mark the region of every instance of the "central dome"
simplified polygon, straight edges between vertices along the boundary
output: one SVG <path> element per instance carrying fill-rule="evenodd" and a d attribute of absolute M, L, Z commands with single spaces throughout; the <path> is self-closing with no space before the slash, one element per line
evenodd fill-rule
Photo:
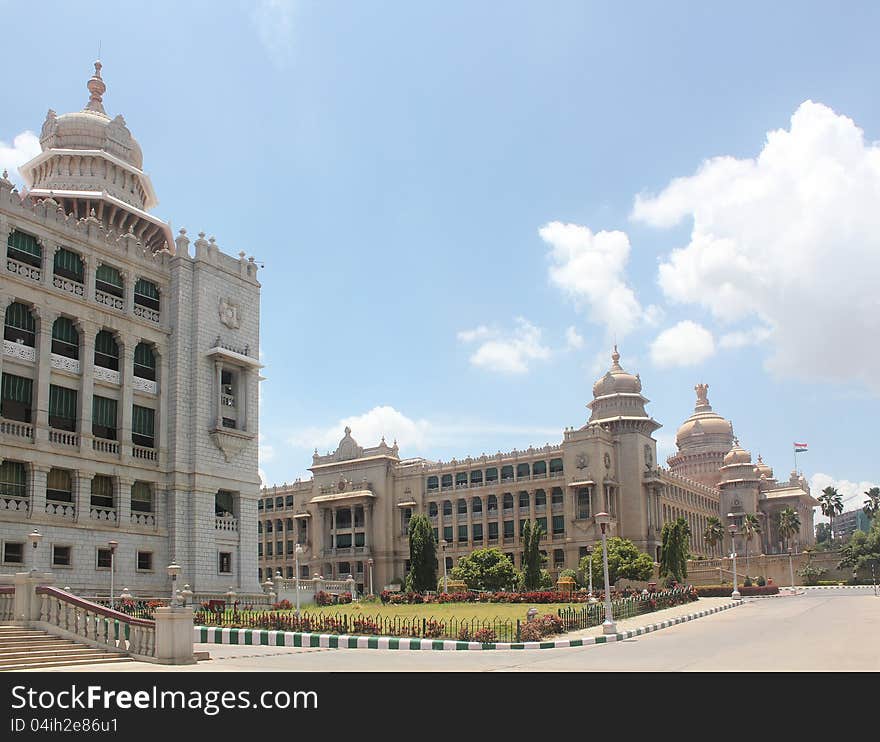
<path fill-rule="evenodd" d="M 726 439 L 723 443 L 725 451 L 729 449 L 733 439 L 733 434 L 731 422 L 713 411 L 707 397 L 708 384 L 698 384 L 694 388 L 697 393 L 697 403 L 693 413 L 679 428 L 676 435 L 676 443 L 679 449 L 688 448 L 689 444 L 698 445 L 707 441 L 707 436 L 716 436 Z"/>

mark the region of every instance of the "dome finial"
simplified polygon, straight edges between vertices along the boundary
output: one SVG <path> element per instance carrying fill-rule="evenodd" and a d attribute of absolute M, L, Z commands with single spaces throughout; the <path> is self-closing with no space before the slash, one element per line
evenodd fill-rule
<path fill-rule="evenodd" d="M 612 367 L 617 370 L 620 370 L 619 359 L 620 361 L 620 355 L 618 350 L 616 342 L 613 347 L 613 352 L 611 357 L 612 359 L 613 365 Z"/>
<path fill-rule="evenodd" d="M 694 387 L 697 397 L 696 410 L 704 409 L 710 411 L 711 407 L 709 403 L 707 393 L 708 393 L 709 385 L 704 383 L 699 383 Z"/>
<path fill-rule="evenodd" d="M 87 81 L 87 87 L 90 93 L 90 98 L 85 109 L 106 115 L 102 102 L 102 97 L 106 90 L 106 86 L 102 79 L 101 75 L 102 63 L 97 59 L 94 64 L 95 71 L 93 76 Z"/>

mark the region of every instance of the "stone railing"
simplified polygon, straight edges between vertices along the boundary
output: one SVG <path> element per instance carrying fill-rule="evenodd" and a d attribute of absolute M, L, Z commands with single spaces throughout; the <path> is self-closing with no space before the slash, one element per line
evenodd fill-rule
<path fill-rule="evenodd" d="M 3 339 L 3 354 L 18 360 L 35 362 L 36 356 L 35 348 L 22 343 Z"/>
<path fill-rule="evenodd" d="M 133 381 L 132 385 L 134 390 L 154 394 L 158 394 L 158 385 L 157 381 L 142 378 L 137 376 L 133 376 Z"/>
<path fill-rule="evenodd" d="M 93 450 L 103 453 L 118 455 L 119 451 L 119 443 L 116 441 L 95 438 L 93 441 Z"/>
<path fill-rule="evenodd" d="M 66 635 L 80 639 L 91 645 L 127 653 L 139 658 L 156 661 L 156 622 L 150 620 L 134 618 L 124 613 L 110 609 L 53 587 L 42 585 L 36 587 L 36 594 L 40 598 L 39 621 L 49 627 L 60 630 Z"/>
<path fill-rule="evenodd" d="M 15 511 L 25 513 L 29 512 L 29 503 L 27 497 L 20 497 L 0 494 L 0 511 Z"/>
<path fill-rule="evenodd" d="M 147 447 L 138 446 L 134 445 L 132 449 L 132 457 L 148 461 L 157 462 L 158 460 L 158 453 L 155 449 Z"/>
<path fill-rule="evenodd" d="M 238 532 L 238 520 L 232 516 L 215 516 L 215 530 L 233 532 Z"/>
<path fill-rule="evenodd" d="M 49 440 L 51 443 L 74 447 L 78 447 L 80 443 L 80 439 L 77 433 L 73 432 L 59 430 L 50 428 L 49 433 Z"/>
<path fill-rule="evenodd" d="M 25 278 L 29 278 L 37 282 L 41 280 L 42 274 L 41 269 L 18 261 L 7 256 L 7 269 L 8 271 Z"/>
<path fill-rule="evenodd" d="M 133 309 L 134 316 L 159 324 L 160 319 L 160 314 L 157 310 L 135 303 Z"/>
<path fill-rule="evenodd" d="M 81 370 L 80 361 L 76 359 L 71 358 L 59 354 L 51 353 L 50 356 L 50 363 L 51 367 L 59 370 L 66 371 L 76 374 L 80 374 Z"/>
<path fill-rule="evenodd" d="M 20 438 L 33 439 L 33 426 L 27 423 L 4 419 L 0 419 L 0 433 L 11 436 Z"/>
<path fill-rule="evenodd" d="M 90 507 L 89 516 L 91 520 L 93 520 L 116 523 L 117 519 L 117 512 L 115 508 L 110 508 L 92 505 Z"/>
<path fill-rule="evenodd" d="M 95 298 L 98 303 L 103 305 L 120 311 L 124 311 L 124 300 L 121 298 L 105 292 L 96 289 L 95 294 Z"/>
<path fill-rule="evenodd" d="M 120 371 L 96 365 L 93 368 L 94 379 L 117 385 L 121 383 Z"/>
<path fill-rule="evenodd" d="M 49 515 L 64 519 L 71 520 L 75 520 L 75 505 L 71 503 L 50 502 L 50 501 L 46 503 L 45 509 L 45 513 Z"/>
<path fill-rule="evenodd" d="M 0 622 L 13 620 L 14 616 L 14 596 L 15 590 L 14 586 L 0 585 Z"/>
<path fill-rule="evenodd" d="M 67 292 L 79 297 L 84 297 L 84 288 L 83 284 L 61 276 L 55 275 L 53 277 L 53 285 L 60 290 Z"/>
<path fill-rule="evenodd" d="M 130 515 L 130 520 L 131 524 L 144 527 L 152 528 L 156 528 L 156 519 L 154 514 L 150 513 L 144 513 L 132 512 Z"/>

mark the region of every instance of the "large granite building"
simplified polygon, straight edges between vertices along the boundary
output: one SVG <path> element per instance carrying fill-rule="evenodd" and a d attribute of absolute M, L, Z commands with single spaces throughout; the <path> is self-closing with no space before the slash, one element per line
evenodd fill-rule
<path fill-rule="evenodd" d="M 678 453 L 668 459 L 668 468 L 659 467 L 653 433 L 661 426 L 646 413 L 641 378 L 624 370 L 615 347 L 610 370 L 594 383 L 589 420 L 580 427 L 566 429 L 559 444 L 444 462 L 401 458 L 396 442 L 389 446 L 384 439 L 374 448 L 361 448 L 347 428 L 335 452 L 313 456 L 311 480 L 262 489 L 258 530 L 261 579 L 278 574 L 294 577 L 296 543 L 303 545 L 299 576 L 318 574 L 328 579 L 353 574 L 361 589 L 369 589 L 369 566 L 372 559 L 374 591 L 408 571 L 407 523 L 414 513 L 426 513 L 432 522 L 436 539 L 448 543 L 443 557 L 451 568 L 456 558 L 483 546 L 497 546 L 521 567 L 521 529 L 527 519 L 540 522 L 547 534 L 543 544 L 550 572 L 577 567 L 580 558 L 601 538 L 594 516 L 604 510 L 613 517 L 612 531 L 659 559 L 662 524 L 681 515 L 691 527 L 690 549 L 694 555 L 718 556 L 723 546 L 707 547 L 702 537 L 710 516 L 720 517 L 725 526 L 730 512 L 739 523 L 746 513 L 756 513 L 764 524 L 760 548 L 753 542 L 751 551 L 771 553 L 782 548 L 772 515 L 789 504 L 797 509 L 801 519 L 800 546 L 813 542 L 813 499 L 804 478 L 794 473 L 788 482 L 777 483 L 770 468 L 760 460 L 755 464 L 734 438 L 731 423 L 713 411 L 707 399 L 707 385 L 698 385 L 696 410 L 677 431 Z"/>
<path fill-rule="evenodd" d="M 33 565 L 54 572 L 57 583 L 84 592 L 108 593 L 112 541 L 117 543 L 115 560 L 116 585 L 140 595 L 167 594 L 171 586 L 165 568 L 173 559 L 182 567 L 181 582 L 200 592 L 257 590 L 257 503 L 260 482 L 257 467 L 260 287 L 254 258 L 227 256 L 202 232 L 192 245 L 183 228 L 175 239 L 167 223 L 150 213 L 157 201 L 150 178 L 144 173 L 142 150 L 121 116 L 109 117 L 102 102 L 106 87 L 96 62 L 85 109 L 61 115 L 49 110 L 40 135 L 42 152 L 19 169 L 27 187 L 19 194 L 4 172 L 0 182 L 0 237 L 5 250 L 0 278 L 0 306 L 4 313 L 0 436 L 0 570 L 11 573 Z M 36 529 L 44 536 L 37 551 L 27 547 L 28 534 Z"/>

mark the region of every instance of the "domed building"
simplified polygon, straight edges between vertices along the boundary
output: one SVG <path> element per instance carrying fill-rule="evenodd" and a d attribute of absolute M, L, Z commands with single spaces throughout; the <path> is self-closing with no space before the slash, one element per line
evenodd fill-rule
<path fill-rule="evenodd" d="M 33 567 L 60 572 L 58 582 L 86 595 L 107 594 L 112 542 L 116 544 L 116 585 L 136 595 L 164 595 L 172 588 L 165 568 L 174 560 L 181 566 L 180 582 L 203 596 L 227 591 L 232 584 L 239 593 L 257 592 L 256 501 L 260 481 L 257 468 L 260 286 L 254 259 L 227 255 L 202 232 L 192 246 L 184 228 L 174 239 L 168 224 L 151 212 L 159 202 L 144 169 L 142 149 L 121 115 L 107 115 L 101 63 L 96 61 L 84 109 L 59 115 L 50 110 L 41 129 L 41 153 L 19 168 L 27 188 L 20 194 L 5 173 L 0 178 L 0 237 L 5 250 L 0 288 L 5 329 L 0 360 L 2 403 L 0 413 L 0 539 L 3 570 L 21 571 L 27 559 L 27 535 L 37 528 L 45 539 Z"/>
<path fill-rule="evenodd" d="M 678 454 L 668 459 L 668 464 L 673 472 L 713 487 L 717 486 L 720 480 L 720 469 L 725 455 L 730 450 L 734 440 L 732 424 L 712 409 L 707 396 L 708 384 L 697 384 L 695 388 L 697 400 L 694 412 L 679 428 L 676 435 Z"/>

